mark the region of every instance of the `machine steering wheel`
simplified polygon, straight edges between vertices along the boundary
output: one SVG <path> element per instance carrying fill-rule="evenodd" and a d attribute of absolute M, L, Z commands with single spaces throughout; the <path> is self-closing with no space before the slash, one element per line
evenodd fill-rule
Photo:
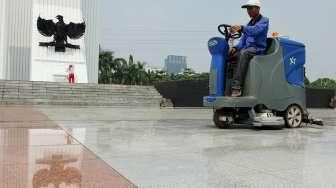
<path fill-rule="evenodd" d="M 223 35 L 224 35 L 226 40 L 228 40 L 232 38 L 233 39 L 238 39 L 242 36 L 242 32 L 231 33 L 229 30 L 229 28 L 233 27 L 232 26 L 227 24 L 222 24 L 218 26 L 218 31 Z"/>

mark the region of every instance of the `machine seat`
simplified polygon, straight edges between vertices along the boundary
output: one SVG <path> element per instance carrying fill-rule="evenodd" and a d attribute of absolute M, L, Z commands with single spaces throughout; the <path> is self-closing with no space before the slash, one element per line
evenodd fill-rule
<path fill-rule="evenodd" d="M 277 39 L 272 38 L 268 38 L 267 40 L 267 44 L 266 55 L 270 55 L 274 53 L 275 53 L 276 49 L 277 49 L 276 45 L 276 41 L 275 40 Z"/>

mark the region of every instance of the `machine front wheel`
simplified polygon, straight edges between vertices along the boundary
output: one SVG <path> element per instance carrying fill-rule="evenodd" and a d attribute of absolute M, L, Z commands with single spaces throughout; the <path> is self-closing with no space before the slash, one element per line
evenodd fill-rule
<path fill-rule="evenodd" d="M 226 114 L 221 110 L 216 110 L 214 114 L 213 120 L 216 126 L 217 127 L 221 129 L 227 129 L 232 127 L 234 123 L 234 119 L 232 115 L 228 115 Z"/>
<path fill-rule="evenodd" d="M 300 127 L 303 121 L 303 119 L 304 115 L 302 110 L 300 106 L 294 104 L 294 105 L 289 106 L 285 112 L 284 119 L 285 119 L 286 127 L 289 128 L 296 128 Z"/>

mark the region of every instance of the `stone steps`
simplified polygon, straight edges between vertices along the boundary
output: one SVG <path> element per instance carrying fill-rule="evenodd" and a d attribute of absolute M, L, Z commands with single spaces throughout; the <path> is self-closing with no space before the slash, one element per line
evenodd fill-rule
<path fill-rule="evenodd" d="M 0 80 L 0 104 L 27 105 L 67 105 L 90 106 L 146 106 L 159 107 L 162 97 L 153 86 L 136 86 L 114 85 L 83 84 L 72 84 L 62 83 L 42 82 L 16 81 Z"/>

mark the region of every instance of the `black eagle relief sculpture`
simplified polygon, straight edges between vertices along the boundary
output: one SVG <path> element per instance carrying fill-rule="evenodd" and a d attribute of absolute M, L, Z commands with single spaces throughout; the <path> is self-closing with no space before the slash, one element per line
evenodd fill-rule
<path fill-rule="evenodd" d="M 67 47 L 68 48 L 75 49 L 80 49 L 80 45 L 75 45 L 68 43 L 68 37 L 74 40 L 79 39 L 84 35 L 86 27 L 85 22 L 81 23 L 76 23 L 70 22 L 69 24 L 65 24 L 64 19 L 63 21 L 63 16 L 59 15 L 55 18 L 59 21 L 56 23 L 54 23 L 53 20 L 48 20 L 44 19 L 39 16 L 38 20 L 37 21 L 37 27 L 40 34 L 46 37 L 52 37 L 53 35 L 54 40 L 51 42 L 41 42 L 40 41 L 39 46 L 49 47 L 50 46 L 54 46 L 56 52 L 65 52 Z"/>

